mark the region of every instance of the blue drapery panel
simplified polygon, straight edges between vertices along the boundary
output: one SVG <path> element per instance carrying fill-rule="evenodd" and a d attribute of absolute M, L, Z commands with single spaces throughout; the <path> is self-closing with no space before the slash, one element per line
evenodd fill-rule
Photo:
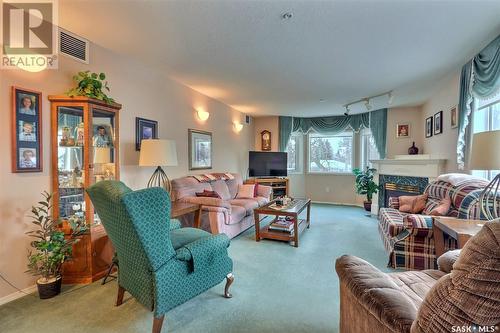
<path fill-rule="evenodd" d="M 386 157 L 386 149 L 387 127 L 387 109 L 380 109 L 370 113 L 370 127 L 375 144 L 377 149 L 379 153 L 380 158 L 383 159 Z"/>
<path fill-rule="evenodd" d="M 467 158 L 470 145 L 470 140 L 472 131 L 469 125 L 472 117 L 474 97 L 487 98 L 500 91 L 500 35 L 494 40 L 462 68 L 460 83 L 459 112 L 459 132 L 457 146 L 457 161 L 459 168 L 464 169 Z"/>
<path fill-rule="evenodd" d="M 356 132 L 364 128 L 370 128 L 372 132 L 377 148 L 379 151 L 381 158 L 385 158 L 386 144 L 387 120 L 387 109 L 380 109 L 372 112 L 346 116 L 315 117 L 311 118 L 287 117 L 279 117 L 280 131 L 279 135 L 280 151 L 286 151 L 286 147 L 292 133 L 300 132 L 305 134 L 311 131 L 321 134 L 336 134 L 344 131 L 349 128 Z"/>
<path fill-rule="evenodd" d="M 293 118 L 289 116 L 280 116 L 279 119 L 279 149 L 281 152 L 285 152 L 292 132 L 293 120 Z"/>

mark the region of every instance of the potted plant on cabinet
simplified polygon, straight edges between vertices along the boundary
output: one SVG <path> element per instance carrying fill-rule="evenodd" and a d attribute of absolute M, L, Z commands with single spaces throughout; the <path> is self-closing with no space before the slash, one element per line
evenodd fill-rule
<path fill-rule="evenodd" d="M 64 231 L 60 228 L 61 223 L 52 219 L 51 212 L 51 204 L 52 194 L 46 192 L 42 193 L 44 199 L 38 202 L 37 206 L 32 206 L 31 215 L 32 220 L 31 223 L 37 228 L 26 233 L 35 239 L 30 244 L 32 248 L 28 254 L 28 272 L 40 278 L 36 281 L 40 299 L 45 299 L 53 297 L 59 294 L 61 289 L 62 275 L 62 264 L 71 257 L 72 249 L 72 245 L 79 240 L 76 237 L 86 232 L 87 228 L 84 219 L 74 216 L 68 220 L 71 230 L 69 237 L 65 237 Z"/>
<path fill-rule="evenodd" d="M 360 195 L 366 195 L 366 199 L 364 202 L 364 207 L 366 211 L 371 211 L 371 207 L 373 194 L 377 194 L 379 187 L 373 180 L 375 169 L 367 167 L 365 171 L 363 171 L 360 169 L 353 169 L 353 173 L 355 176 L 355 185 L 356 193 Z"/>

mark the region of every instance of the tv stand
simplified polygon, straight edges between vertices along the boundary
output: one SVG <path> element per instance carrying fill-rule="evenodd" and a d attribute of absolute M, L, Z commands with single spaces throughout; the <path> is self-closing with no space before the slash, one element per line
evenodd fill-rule
<path fill-rule="evenodd" d="M 244 182 L 247 184 L 261 184 L 267 186 L 271 186 L 272 190 L 271 199 L 275 199 L 276 197 L 287 196 L 289 195 L 289 179 L 285 177 L 271 177 L 269 178 L 250 178 Z"/>

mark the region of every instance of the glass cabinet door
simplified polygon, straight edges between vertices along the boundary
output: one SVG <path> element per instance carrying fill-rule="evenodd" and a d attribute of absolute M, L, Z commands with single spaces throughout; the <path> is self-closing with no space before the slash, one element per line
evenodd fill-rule
<path fill-rule="evenodd" d="M 90 148 L 89 152 L 92 163 L 89 169 L 90 185 L 104 180 L 116 180 L 116 156 L 115 135 L 115 116 L 114 112 L 107 111 L 97 108 L 91 107 L 91 121 L 92 125 L 90 129 Z M 92 209 L 93 213 L 94 223 L 99 224 L 101 223 L 99 216 Z"/>
<path fill-rule="evenodd" d="M 57 116 L 58 124 L 57 131 L 58 181 L 59 217 L 63 219 L 67 219 L 74 216 L 81 218 L 85 218 L 85 203 L 84 196 L 85 172 L 84 149 L 85 140 L 84 121 L 84 111 L 82 107 L 72 107 L 62 106 L 57 108 Z"/>
<path fill-rule="evenodd" d="M 90 183 L 92 184 L 104 180 L 114 180 L 116 177 L 115 152 L 115 113 L 92 108 L 91 148 L 90 153 L 92 157 L 92 162 Z"/>

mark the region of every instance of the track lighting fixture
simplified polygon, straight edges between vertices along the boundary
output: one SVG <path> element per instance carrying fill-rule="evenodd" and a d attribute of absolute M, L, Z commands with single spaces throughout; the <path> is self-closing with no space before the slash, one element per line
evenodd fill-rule
<path fill-rule="evenodd" d="M 388 97 L 388 103 L 390 106 L 393 102 L 393 93 L 392 91 L 388 91 L 380 94 L 371 96 L 365 97 L 361 99 L 345 104 L 344 107 L 346 110 L 344 113 L 345 116 L 349 115 L 350 110 L 350 106 L 356 104 L 364 102 L 367 111 L 370 111 L 373 107 L 373 105 L 369 102 L 373 100 L 373 99 L 387 95 Z"/>
<path fill-rule="evenodd" d="M 350 111 L 350 109 L 348 105 L 345 106 L 346 111 L 344 113 L 345 116 L 348 116 Z"/>
<path fill-rule="evenodd" d="M 370 104 L 370 100 L 368 97 L 365 101 L 365 106 L 368 112 L 369 111 L 372 109 L 372 105 Z"/>

